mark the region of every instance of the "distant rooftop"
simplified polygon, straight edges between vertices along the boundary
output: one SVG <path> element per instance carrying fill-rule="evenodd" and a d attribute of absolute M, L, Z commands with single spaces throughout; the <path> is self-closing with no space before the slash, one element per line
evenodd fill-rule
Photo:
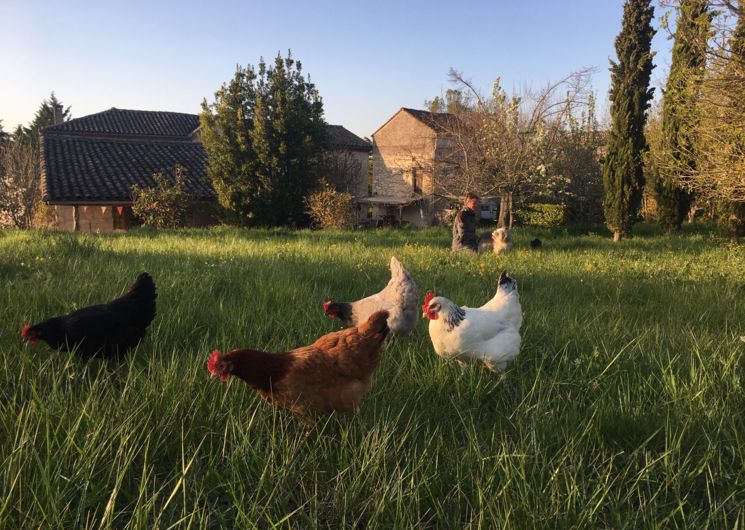
<path fill-rule="evenodd" d="M 371 147 L 366 141 L 340 125 L 328 125 L 327 129 L 329 140 L 329 147 L 337 149 L 344 149 L 366 151 L 370 151 Z"/>
<path fill-rule="evenodd" d="M 44 129 L 42 149 L 43 200 L 51 204 L 76 203 L 131 203 L 131 187 L 136 184 L 145 187 L 155 186 L 152 175 L 158 172 L 172 174 L 176 165 L 184 167 L 186 176 L 185 189 L 195 200 L 215 199 L 215 192 L 207 180 L 207 155 L 196 133 L 199 127 L 198 115 L 172 112 L 129 110 L 112 108 L 102 112 L 74 119 Z M 331 149 L 370 150 L 369 144 L 340 125 L 328 125 L 329 142 Z"/>
<path fill-rule="evenodd" d="M 453 132 L 454 126 L 458 123 L 458 119 L 455 115 L 447 113 L 435 113 L 428 111 L 402 107 L 373 133 L 373 137 L 398 115 L 402 112 L 406 112 L 416 119 L 429 127 L 437 133 L 447 134 Z"/>
<path fill-rule="evenodd" d="M 198 115 L 172 112 L 131 110 L 112 108 L 102 112 L 70 120 L 63 123 L 45 128 L 44 133 L 67 133 L 103 135 L 138 136 L 144 137 L 148 136 L 180 138 L 186 139 L 192 135 L 199 127 Z"/>
<path fill-rule="evenodd" d="M 447 132 L 451 130 L 453 121 L 457 119 L 454 115 L 447 113 L 436 113 L 428 111 L 408 108 L 400 109 L 410 114 L 420 121 L 431 127 L 439 132 Z"/>

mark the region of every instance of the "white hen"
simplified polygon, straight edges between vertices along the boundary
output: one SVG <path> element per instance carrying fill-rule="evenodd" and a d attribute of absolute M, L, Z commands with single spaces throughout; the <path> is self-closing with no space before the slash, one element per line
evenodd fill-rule
<path fill-rule="evenodd" d="M 423 316 L 430 319 L 429 332 L 436 353 L 443 358 L 461 360 L 470 359 L 481 360 L 492 371 L 503 371 L 506 367 L 507 363 L 518 355 L 521 341 L 520 330 L 522 322 L 522 313 L 516 281 L 508 276 L 507 272 L 502 272 L 499 279 L 497 292 L 494 297 L 480 308 L 459 307 L 449 299 L 436 296 L 432 293 L 427 293 L 423 307 Z"/>
<path fill-rule="evenodd" d="M 388 326 L 395 335 L 404 336 L 410 333 L 415 327 L 418 321 L 418 292 L 416 284 L 403 266 L 394 256 L 390 260 L 391 279 L 382 291 L 352 303 L 328 301 L 324 302 L 324 311 L 327 316 L 341 319 L 346 327 L 355 327 L 366 321 L 374 313 L 381 310 L 389 311 Z"/>

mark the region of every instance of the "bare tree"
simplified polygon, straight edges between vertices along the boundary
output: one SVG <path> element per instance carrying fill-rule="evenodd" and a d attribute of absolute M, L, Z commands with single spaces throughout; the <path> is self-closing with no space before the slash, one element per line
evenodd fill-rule
<path fill-rule="evenodd" d="M 728 225 L 734 238 L 745 235 L 745 7 L 742 2 L 726 0 L 712 0 L 710 4 L 714 11 L 711 36 L 707 43 L 707 68 L 701 79 L 701 88 L 696 110 L 696 133 L 690 152 L 682 152 L 680 157 L 695 156 L 696 163 L 694 168 L 672 168 L 682 183 L 702 200 L 711 204 L 719 205 L 721 219 Z M 679 8 L 680 0 L 663 0 L 662 6 Z"/>
<path fill-rule="evenodd" d="M 366 173 L 363 175 L 363 165 L 353 151 L 347 150 L 337 150 L 328 150 L 323 159 L 321 174 L 337 191 L 342 192 L 350 193 L 355 197 L 367 192 L 367 184 Z M 363 179 L 363 184 L 359 181 Z"/>
<path fill-rule="evenodd" d="M 40 199 L 40 161 L 38 149 L 31 145 L 25 145 L 19 141 L 12 141 L 4 143 L 0 150 L 0 226 L 26 228 L 31 226 L 34 208 Z"/>
<path fill-rule="evenodd" d="M 510 95 L 501 87 L 499 78 L 494 82 L 491 94 L 483 94 L 460 72 L 450 69 L 450 80 L 462 95 L 463 104 L 450 120 L 441 120 L 449 138 L 444 142 L 438 164 L 434 171 L 437 193 L 446 197 L 461 197 L 465 191 L 474 191 L 482 195 L 499 195 L 501 203 L 499 226 L 512 225 L 514 196 L 528 196 L 545 183 L 561 139 L 566 135 L 570 118 L 587 106 L 591 96 L 589 85 L 591 69 L 583 69 L 539 90 L 525 88 Z"/>

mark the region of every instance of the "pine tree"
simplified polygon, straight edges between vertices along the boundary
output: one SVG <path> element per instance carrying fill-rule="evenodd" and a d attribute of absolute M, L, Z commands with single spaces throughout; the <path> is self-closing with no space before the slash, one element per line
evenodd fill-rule
<path fill-rule="evenodd" d="M 38 147 L 42 129 L 55 124 L 55 109 L 58 109 L 61 114 L 62 121 L 68 121 L 71 117 L 70 107 L 65 108 L 60 100 L 57 99 L 56 95 L 52 92 L 49 99 L 43 100 L 38 109 L 29 127 L 22 129 L 21 141 Z"/>
<path fill-rule="evenodd" d="M 4 143 L 10 139 L 10 134 L 4 131 L 3 125 L 2 123 L 2 119 L 0 119 L 0 144 Z"/>
<path fill-rule="evenodd" d="M 203 110 L 200 117 L 202 141 L 208 154 L 208 175 L 216 190 L 220 203 L 234 220 L 246 225 L 307 225 L 305 199 L 316 184 L 326 142 L 326 124 L 323 118 L 322 102 L 314 85 L 303 76 L 300 63 L 289 55 L 285 58 L 278 55 L 271 67 L 261 60 L 257 69 L 239 67 L 232 81 L 216 92 L 214 104 L 203 103 Z"/>
<path fill-rule="evenodd" d="M 631 228 L 637 217 L 640 208 L 644 180 L 642 155 L 647 146 L 644 135 L 646 116 L 654 90 L 649 84 L 653 66 L 652 62 L 651 41 L 655 32 L 651 25 L 654 9 L 650 0 L 626 0 L 621 32 L 616 38 L 615 47 L 619 62 L 611 62 L 611 87 L 610 92 L 612 125 L 609 133 L 607 154 L 604 163 L 603 171 L 605 192 L 604 205 L 606 223 L 613 233 L 614 242 L 631 235 Z"/>
<path fill-rule="evenodd" d="M 653 182 L 651 187 L 656 200 L 658 221 L 662 229 L 668 233 L 678 233 L 691 206 L 693 194 L 681 185 L 680 177 L 692 174 L 696 169 L 695 136 L 698 129 L 698 102 L 701 82 L 705 71 L 707 42 L 711 28 L 712 14 L 707 0 L 681 0 L 677 19 L 671 66 L 663 101 L 662 134 L 661 150 L 655 165 L 657 170 L 649 175 Z"/>

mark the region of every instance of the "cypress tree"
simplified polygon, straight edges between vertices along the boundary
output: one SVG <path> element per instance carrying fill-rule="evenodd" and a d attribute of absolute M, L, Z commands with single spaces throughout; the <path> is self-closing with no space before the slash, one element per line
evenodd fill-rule
<path fill-rule="evenodd" d="M 62 116 L 62 121 L 66 121 L 71 118 L 70 107 L 65 108 L 61 101 L 52 93 L 49 98 L 41 102 L 34 118 L 27 130 L 27 138 L 30 143 L 36 147 L 39 143 L 39 136 L 44 128 L 54 124 L 54 115 L 55 109 L 59 109 Z"/>
<path fill-rule="evenodd" d="M 677 19 L 671 66 L 663 100 L 662 147 L 656 171 L 650 177 L 653 181 L 651 187 L 656 200 L 658 221 L 664 232 L 677 234 L 691 206 L 692 194 L 681 186 L 678 178 L 693 174 L 696 170 L 695 135 L 698 129 L 697 103 L 706 63 L 706 48 L 711 26 L 712 14 L 707 0 L 681 0 Z"/>
<path fill-rule="evenodd" d="M 650 0 L 627 0 L 624 6 L 622 29 L 615 42 L 618 63 L 611 61 L 611 85 L 610 94 L 612 123 L 608 139 L 608 147 L 603 169 L 605 194 L 604 205 L 606 223 L 613 233 L 614 242 L 631 235 L 631 228 L 637 217 L 640 209 L 644 180 L 642 155 L 647 146 L 644 134 L 646 112 L 653 97 L 654 88 L 649 88 L 651 73 L 654 67 L 652 63 L 651 41 L 655 32 L 651 25 L 654 9 Z"/>

